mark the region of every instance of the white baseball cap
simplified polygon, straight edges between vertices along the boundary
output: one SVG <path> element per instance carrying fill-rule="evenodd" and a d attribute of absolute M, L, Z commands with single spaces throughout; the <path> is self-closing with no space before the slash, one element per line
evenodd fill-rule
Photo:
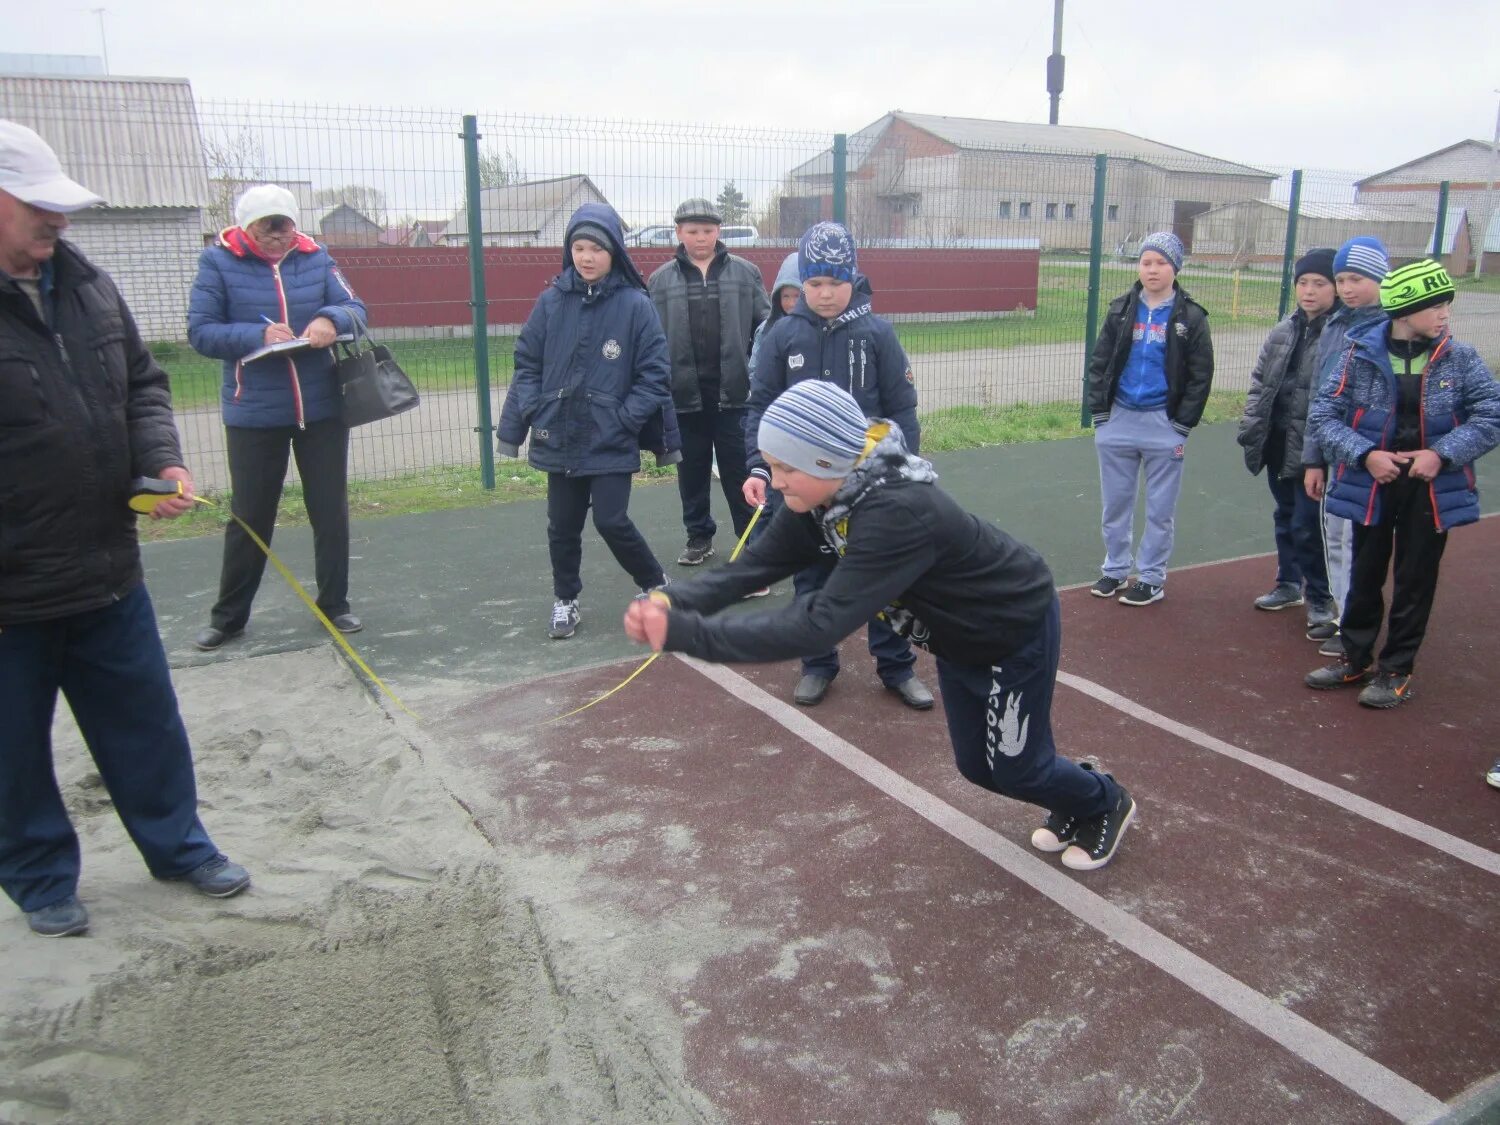
<path fill-rule="evenodd" d="M 50 211 L 67 213 L 103 203 L 103 198 L 91 192 L 64 174 L 61 164 L 51 147 L 34 131 L 13 121 L 0 120 L 0 189 L 28 204 Z"/>
<path fill-rule="evenodd" d="M 247 228 L 256 221 L 274 216 L 284 216 L 291 219 L 294 226 L 299 224 L 298 204 L 292 193 L 285 188 L 274 184 L 264 184 L 249 188 L 235 204 L 235 217 L 237 225 L 242 228 Z"/>

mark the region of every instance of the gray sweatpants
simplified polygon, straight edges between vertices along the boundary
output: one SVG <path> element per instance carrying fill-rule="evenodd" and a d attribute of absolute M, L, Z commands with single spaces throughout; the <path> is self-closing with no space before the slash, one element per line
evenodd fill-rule
<path fill-rule="evenodd" d="M 1115 405 L 1108 421 L 1096 429 L 1095 440 L 1100 469 L 1102 505 L 1102 531 L 1106 552 L 1102 574 L 1122 581 L 1134 570 L 1141 582 L 1163 586 L 1173 545 L 1175 508 L 1180 491 L 1186 439 L 1173 428 L 1164 411 L 1133 411 Z M 1138 552 L 1132 557 L 1133 527 L 1137 493 L 1142 472 L 1146 482 L 1146 521 Z"/>

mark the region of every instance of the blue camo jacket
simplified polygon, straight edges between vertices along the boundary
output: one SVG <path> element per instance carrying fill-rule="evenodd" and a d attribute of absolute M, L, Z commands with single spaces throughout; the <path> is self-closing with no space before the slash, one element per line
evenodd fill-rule
<path fill-rule="evenodd" d="M 1326 502 L 1329 512 L 1368 526 L 1380 521 L 1382 491 L 1362 461 L 1374 449 L 1390 449 L 1397 428 L 1398 386 L 1389 358 L 1385 334 L 1387 322 L 1381 318 L 1352 331 L 1339 359 L 1323 383 L 1309 414 L 1309 429 L 1316 432 L 1322 455 L 1331 463 Z M 1474 348 L 1445 335 L 1434 344 L 1421 381 L 1421 430 L 1423 446 L 1443 457 L 1443 469 L 1429 485 L 1438 530 L 1445 530 L 1478 520 L 1479 506 L 1472 463 L 1500 443 L 1500 388 Z"/>

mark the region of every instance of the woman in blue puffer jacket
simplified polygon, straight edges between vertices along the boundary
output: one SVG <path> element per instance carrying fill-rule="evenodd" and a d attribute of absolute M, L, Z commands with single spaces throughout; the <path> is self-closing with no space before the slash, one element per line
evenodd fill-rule
<path fill-rule="evenodd" d="M 351 633 L 363 628 L 348 603 L 349 523 L 347 496 L 348 429 L 343 425 L 332 344 L 365 320 L 365 310 L 325 249 L 297 230 L 298 208 L 292 193 L 277 185 L 260 185 L 245 192 L 236 205 L 236 223 L 203 251 L 189 302 L 189 341 L 200 354 L 223 361 L 222 410 L 225 424 L 233 511 L 269 544 L 291 454 L 295 456 L 314 538 L 317 605 L 342 632 Z M 197 634 L 194 645 L 207 652 L 244 632 L 267 557 L 237 522 L 226 527 L 219 593 L 208 626 Z M 263 346 L 304 338 L 309 346 L 246 363 L 241 359 Z"/>
<path fill-rule="evenodd" d="M 643 591 L 666 584 L 662 567 L 627 513 L 632 476 L 641 466 L 640 452 L 650 432 L 670 448 L 676 438 L 670 386 L 670 361 L 665 334 L 640 274 L 624 250 L 619 216 L 606 204 L 581 206 L 568 221 L 562 271 L 543 291 L 516 341 L 513 378 L 502 409 L 496 442 L 501 455 L 515 458 L 528 435 L 530 465 L 548 474 L 548 537 L 555 598 L 548 633 L 554 640 L 573 636 L 580 619 L 582 529 L 591 507 L 594 524 L 619 563 Z"/>

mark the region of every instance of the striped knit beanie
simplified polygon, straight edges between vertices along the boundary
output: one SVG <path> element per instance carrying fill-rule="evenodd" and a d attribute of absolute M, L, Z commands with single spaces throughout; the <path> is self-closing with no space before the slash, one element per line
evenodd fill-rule
<path fill-rule="evenodd" d="M 1149 235 L 1142 241 L 1138 258 L 1148 251 L 1155 251 L 1167 260 L 1175 273 L 1180 272 L 1185 254 L 1185 249 L 1181 240 L 1171 231 L 1160 231 Z"/>
<path fill-rule="evenodd" d="M 849 393 L 834 384 L 810 378 L 792 385 L 767 407 L 760 421 L 757 442 L 763 454 L 816 478 L 834 479 L 848 476 L 864 453 L 868 423 L 863 410 Z"/>
<path fill-rule="evenodd" d="M 1454 282 L 1441 264 L 1429 258 L 1408 264 L 1389 273 L 1380 285 L 1381 306 L 1392 319 L 1404 317 L 1453 300 L 1456 292 Z"/>
<path fill-rule="evenodd" d="M 813 277 L 829 277 L 839 282 L 853 282 L 857 265 L 855 245 L 847 229 L 840 222 L 822 221 L 807 229 L 799 242 L 798 257 L 799 278 L 804 282 Z"/>
<path fill-rule="evenodd" d="M 1349 272 L 1357 273 L 1378 282 L 1382 281 L 1390 270 L 1388 252 L 1381 240 L 1372 236 L 1357 236 L 1350 239 L 1340 247 L 1334 257 L 1334 274 Z"/>

